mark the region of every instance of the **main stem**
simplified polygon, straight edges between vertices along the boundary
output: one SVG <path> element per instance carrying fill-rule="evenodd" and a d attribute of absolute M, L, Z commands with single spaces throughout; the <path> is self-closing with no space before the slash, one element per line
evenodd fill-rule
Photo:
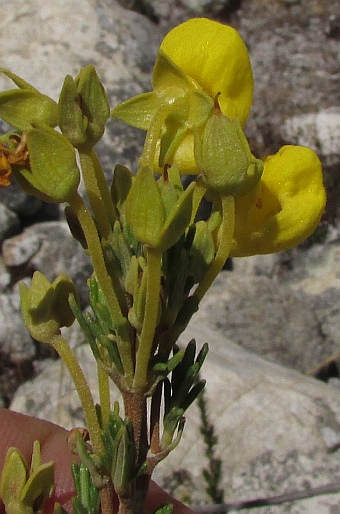
<path fill-rule="evenodd" d="M 135 463 L 137 470 L 145 462 L 149 446 L 148 443 L 147 417 L 147 408 L 145 395 L 140 391 L 130 390 L 122 393 L 124 403 L 125 415 L 129 417 L 132 423 L 133 429 L 135 448 Z M 143 512 L 150 479 L 149 473 L 143 473 L 135 479 L 132 485 L 132 491 L 130 496 L 126 497 L 119 497 L 120 506 L 118 514 L 142 514 Z"/>

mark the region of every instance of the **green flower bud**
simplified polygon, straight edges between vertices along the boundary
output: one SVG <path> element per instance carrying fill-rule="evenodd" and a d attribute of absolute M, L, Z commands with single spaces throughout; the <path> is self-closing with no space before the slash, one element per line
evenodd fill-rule
<path fill-rule="evenodd" d="M 68 303 L 68 299 L 71 293 L 77 298 L 77 292 L 71 279 L 64 273 L 51 284 L 45 276 L 37 270 L 33 276 L 31 286 L 27 287 L 24 283 L 20 283 L 21 309 L 24 321 L 33 338 L 41 342 L 51 344 L 55 336 L 60 335 L 60 328 L 70 326 L 74 320 L 74 315 Z"/>
<path fill-rule="evenodd" d="M 44 505 L 47 499 L 50 498 L 54 490 L 54 461 L 43 464 L 41 459 L 40 446 L 39 440 L 34 442 L 33 451 L 30 469 L 20 452 L 15 448 L 9 448 L 6 457 L 3 470 L 1 476 L 0 491 L 0 495 L 5 505 L 7 514 L 42 514 L 44 510 Z"/>
<path fill-rule="evenodd" d="M 85 143 L 87 139 L 86 132 L 87 124 L 87 120 L 83 115 L 79 93 L 78 93 L 74 79 L 69 74 L 65 78 L 63 86 L 60 95 L 58 105 L 58 109 L 59 127 L 66 138 L 71 142 L 73 146 L 77 147 Z"/>
<path fill-rule="evenodd" d="M 61 93 L 58 106 L 59 125 L 63 133 L 70 141 L 74 146 L 78 148 L 85 144 L 91 144 L 92 146 L 97 143 L 104 133 L 106 122 L 110 115 L 110 111 L 107 97 L 103 86 L 93 66 L 89 65 L 81 70 L 77 77 L 74 79 L 70 76 L 66 77 Z"/>
<path fill-rule="evenodd" d="M 222 114 L 217 104 L 214 113 L 207 122 L 201 137 L 196 132 L 195 143 L 195 158 L 202 175 L 205 184 L 210 188 L 225 196 L 235 196 L 244 193 L 256 185 L 262 174 L 263 168 L 263 162 L 252 156 L 247 140 L 244 134 L 240 123 L 237 119 L 233 120 Z"/>
<path fill-rule="evenodd" d="M 35 196 L 47 202 L 53 203 L 66 202 L 77 190 L 80 179 L 80 175 L 76 160 L 74 148 L 71 144 L 64 136 L 53 129 L 45 125 L 36 126 L 28 129 L 25 135 L 29 158 L 29 164 L 26 166 L 18 166 L 14 168 L 15 176 L 18 182 L 27 193 Z"/>

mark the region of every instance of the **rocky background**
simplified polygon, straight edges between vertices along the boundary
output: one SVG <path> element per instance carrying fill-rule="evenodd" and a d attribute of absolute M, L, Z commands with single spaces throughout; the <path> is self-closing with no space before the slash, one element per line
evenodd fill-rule
<path fill-rule="evenodd" d="M 328 205 L 322 223 L 314 236 L 300 248 L 277 255 L 234 260 L 233 271 L 223 271 L 206 298 L 200 312 L 182 339 L 197 338 L 199 345 L 208 340 L 211 350 L 203 375 L 208 379 L 207 393 L 208 413 L 218 436 L 217 456 L 222 460 L 222 484 L 227 502 L 274 495 L 300 490 L 310 491 L 320 486 L 340 484 L 340 388 L 339 383 L 340 323 L 340 236 L 339 232 L 340 156 L 340 90 L 339 86 L 340 24 L 338 0 L 119 0 L 15 0 L 1 0 L 1 32 L 0 65 L 20 75 L 43 92 L 56 99 L 66 73 L 76 74 L 81 66 L 91 63 L 95 65 L 108 91 L 111 105 L 150 88 L 151 75 L 158 45 L 170 27 L 193 16 L 206 16 L 231 24 L 239 30 L 249 48 L 255 79 L 254 105 L 247 129 L 253 151 L 258 156 L 276 151 L 284 143 L 308 145 L 317 151 L 323 163 L 328 195 Z M 65 269 L 79 286 L 84 307 L 87 301 L 85 282 L 91 267 L 68 232 L 62 210 L 25 195 L 14 185 L 0 192 L 0 402 L 5 406 L 71 426 L 81 423 L 79 404 L 64 368 L 49 349 L 32 340 L 21 320 L 17 283 L 22 279 L 29 281 L 34 270 L 41 270 L 51 281 Z M 206 464 L 197 407 L 192 407 L 182 445 L 157 472 L 157 480 L 182 499 L 192 503 L 212 503 L 205 493 L 202 469 Z M 119 162 L 135 169 L 144 134 L 111 120 L 98 150 L 109 179 L 115 164 Z M 339 513 L 340 492 L 257 509 L 258 514 L 295 513 Z M 75 326 L 68 334 L 91 381 L 91 358 Z M 1 77 L 1 88 L 11 88 L 10 82 Z"/>

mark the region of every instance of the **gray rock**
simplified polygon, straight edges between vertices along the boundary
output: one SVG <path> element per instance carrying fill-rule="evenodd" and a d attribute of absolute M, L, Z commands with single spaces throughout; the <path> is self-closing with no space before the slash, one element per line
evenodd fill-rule
<path fill-rule="evenodd" d="M 283 125 L 281 131 L 282 138 L 287 141 L 291 141 L 292 143 L 310 147 L 316 151 L 328 166 L 334 165 L 340 163 L 340 109 L 331 108 L 327 110 L 322 110 L 315 114 L 305 114 L 294 116 L 286 120 Z"/>
<path fill-rule="evenodd" d="M 0 291 L 3 292 L 8 291 L 10 288 L 11 279 L 11 275 L 4 264 L 1 258 L 0 260 Z"/>
<path fill-rule="evenodd" d="M 51 282 L 63 272 L 68 274 L 75 283 L 84 304 L 87 302 L 87 291 L 86 280 L 91 274 L 91 265 L 89 259 L 84 253 L 82 248 L 78 242 L 71 236 L 67 223 L 62 221 L 58 222 L 49 222 L 37 223 L 26 229 L 19 235 L 5 241 L 3 247 L 3 261 L 9 268 L 21 265 L 25 265 L 28 270 L 40 270 Z"/>
<path fill-rule="evenodd" d="M 276 0 L 269 2 L 258 0 L 243 0 L 240 9 L 232 16 L 232 22 L 240 31 L 249 48 L 255 82 L 254 101 L 249 129 L 254 150 L 261 154 L 276 152 L 282 140 L 281 128 L 285 120 L 295 115 L 306 114 L 317 114 L 325 109 L 339 106 L 339 66 L 340 44 L 338 37 L 333 37 L 327 29 L 330 19 L 338 14 L 338 0 L 330 0 L 325 3 L 321 0 L 302 0 L 293 3 Z M 284 139 L 285 144 L 291 142 L 290 133 Z"/>
<path fill-rule="evenodd" d="M 340 350 L 340 338 L 335 342 L 326 338 L 321 328 L 319 319 L 316 315 L 316 298 L 310 298 L 301 292 L 294 291 L 283 284 L 276 283 L 267 277 L 255 277 L 224 272 L 217 279 L 210 295 L 203 301 L 202 310 L 205 322 L 210 328 L 219 332 L 227 339 L 231 339 L 236 343 L 271 361 L 279 363 L 299 370 L 304 372 L 308 372 L 317 366 L 330 355 Z M 319 298 L 319 305 L 323 303 L 323 299 Z M 335 304 L 339 309 L 339 300 Z"/>
<path fill-rule="evenodd" d="M 5 188 L 0 191 L 0 203 L 5 206 L 14 213 L 15 213 L 20 217 L 32 216 L 35 215 L 42 205 L 42 201 L 35 197 L 25 194 L 15 181 L 13 181 L 10 187 Z"/>
<path fill-rule="evenodd" d="M 5 358 L 11 362 L 19 365 L 25 361 L 32 360 L 36 353 L 36 347 L 29 333 L 22 320 L 20 309 L 20 300 L 19 293 L 16 291 L 10 294 L 0 294 L 0 354 Z"/>
<path fill-rule="evenodd" d="M 196 15 L 198 14 L 202 15 L 207 13 L 217 15 L 222 11 L 224 11 L 232 5 L 232 0 L 182 0 L 182 4 L 192 12 L 192 15 Z"/>
<path fill-rule="evenodd" d="M 0 202 L 0 217 L 1 221 L 0 228 L 0 243 L 2 243 L 6 237 L 10 236 L 18 231 L 20 224 L 19 220 L 16 214 L 10 210 L 4 205 Z"/>

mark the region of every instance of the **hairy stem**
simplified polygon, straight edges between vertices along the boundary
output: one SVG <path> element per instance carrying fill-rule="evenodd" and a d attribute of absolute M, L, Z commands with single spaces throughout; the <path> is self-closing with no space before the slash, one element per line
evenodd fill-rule
<path fill-rule="evenodd" d="M 133 389 L 138 390 L 145 391 L 147 386 L 147 378 L 148 368 L 153 342 L 158 320 L 159 312 L 160 287 L 161 273 L 161 259 L 162 255 L 160 251 L 150 247 L 146 247 L 147 259 L 147 265 L 146 269 L 147 277 L 145 310 L 143 324 L 136 356 L 136 362 L 135 375 L 133 385 Z"/>
<path fill-rule="evenodd" d="M 97 160 L 94 163 L 94 152 L 91 146 L 91 148 L 83 150 L 79 150 L 79 158 L 87 194 L 96 222 L 100 235 L 107 239 L 112 230 L 112 228 L 108 214 L 106 202 L 109 195 L 106 181 L 101 180 L 102 171 Z"/>
<path fill-rule="evenodd" d="M 88 428 L 94 453 L 98 455 L 104 453 L 104 447 L 101 435 L 101 430 L 96 411 L 93 398 L 87 382 L 82 370 L 80 367 L 76 357 L 73 352 L 69 347 L 65 339 L 60 336 L 56 336 L 52 342 L 53 346 L 62 359 L 68 370 L 72 378 L 81 402 L 87 428 Z"/>
<path fill-rule="evenodd" d="M 69 202 L 80 223 L 86 239 L 92 262 L 99 285 L 105 297 L 108 308 L 112 318 L 117 326 L 118 335 L 117 342 L 126 380 L 132 382 L 133 372 L 133 361 L 130 349 L 129 338 L 127 327 L 127 320 L 123 315 L 116 295 L 112 283 L 111 278 L 107 270 L 101 245 L 96 226 L 80 195 L 76 193 Z"/>

